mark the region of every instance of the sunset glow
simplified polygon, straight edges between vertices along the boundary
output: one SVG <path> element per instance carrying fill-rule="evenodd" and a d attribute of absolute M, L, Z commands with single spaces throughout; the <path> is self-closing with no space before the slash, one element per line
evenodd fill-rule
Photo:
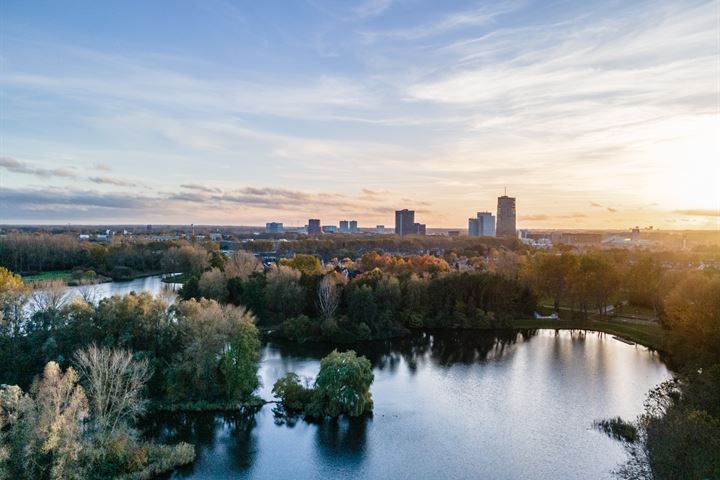
<path fill-rule="evenodd" d="M 428 227 L 465 227 L 476 211 L 493 210 L 504 188 L 517 199 L 519 228 L 611 228 L 720 229 L 720 52 L 717 1 L 574 2 L 570 4 L 520 1 L 469 3 L 375 0 L 351 7 L 342 2 L 247 3 L 213 0 L 185 4 L 116 2 L 110 10 L 99 2 L 3 2 L 0 11 L 0 223 L 119 223 L 264 225 L 267 220 L 303 226 L 309 217 L 336 224 L 341 218 L 357 218 L 362 226 L 391 225 L 395 208 L 413 208 Z"/>

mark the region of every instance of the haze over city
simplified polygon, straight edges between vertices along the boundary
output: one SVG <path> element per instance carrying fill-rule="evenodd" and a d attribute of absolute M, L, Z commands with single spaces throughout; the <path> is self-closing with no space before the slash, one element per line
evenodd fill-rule
<path fill-rule="evenodd" d="M 476 211 L 493 210 L 505 187 L 518 201 L 518 228 L 628 228 L 635 225 L 669 229 L 717 229 L 720 224 L 720 138 L 718 72 L 717 2 L 504 2 L 462 3 L 373 0 L 357 5 L 320 1 L 286 3 L 266 2 L 114 2 L 4 2 L 0 8 L 0 137 L 0 223 L 157 223 L 261 225 L 270 220 L 298 226 L 314 216 L 330 223 L 356 217 L 362 226 L 392 225 L 394 209 L 413 208 L 428 226 L 464 227 Z"/>

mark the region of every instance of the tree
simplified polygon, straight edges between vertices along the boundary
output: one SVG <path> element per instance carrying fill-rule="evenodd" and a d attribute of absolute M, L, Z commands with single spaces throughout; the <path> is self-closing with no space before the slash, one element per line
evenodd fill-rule
<path fill-rule="evenodd" d="M 227 280 L 224 272 L 217 268 L 212 268 L 211 270 L 204 272 L 200 278 L 198 286 L 200 294 L 203 297 L 216 300 L 220 302 L 224 302 L 228 295 Z"/>
<path fill-rule="evenodd" d="M 320 370 L 316 379 L 314 387 L 314 397 L 311 415 L 316 416 L 324 415 L 335 417 L 344 414 L 354 417 L 359 416 L 372 412 L 373 404 L 372 397 L 369 389 L 374 379 L 371 365 L 368 359 L 364 357 L 358 357 L 355 352 L 351 350 L 341 353 L 336 350 L 321 360 Z"/>
<path fill-rule="evenodd" d="M 574 270 L 577 264 L 577 259 L 575 255 L 565 253 L 560 255 L 552 254 L 538 253 L 531 258 L 524 271 L 526 279 L 536 293 L 541 296 L 549 297 L 553 302 L 554 310 L 558 312 L 562 302 L 570 293 L 571 278 Z"/>
<path fill-rule="evenodd" d="M 4 267 L 0 267 L 0 330 L 7 330 L 10 335 L 14 337 L 20 335 L 22 324 L 24 317 L 24 307 L 28 299 L 30 288 L 24 284 L 20 276 L 13 273 Z"/>
<path fill-rule="evenodd" d="M 2 386 L 0 392 L 0 409 L 3 423 L 9 424 L 5 448 L 11 459 L 9 470 L 18 477 L 38 479 L 81 479 L 86 478 L 84 465 L 81 459 L 84 449 L 82 440 L 83 430 L 83 422 L 89 415 L 88 405 L 84 390 L 78 383 L 77 373 L 70 367 L 64 374 L 57 363 L 51 362 L 46 365 L 42 377 L 33 385 L 29 396 L 24 396 L 18 387 Z"/>
<path fill-rule="evenodd" d="M 86 384 L 93 416 L 94 429 L 104 438 L 110 438 L 121 432 L 126 432 L 132 424 L 145 410 L 145 402 L 142 397 L 142 391 L 151 374 L 147 360 L 134 361 L 131 352 L 119 349 L 99 348 L 94 344 L 76 353 L 75 359 L 79 372 Z"/>
<path fill-rule="evenodd" d="M 59 311 L 68 299 L 67 285 L 61 281 L 49 281 L 39 283 L 34 291 L 32 295 L 31 301 L 37 311 L 42 311 L 55 312 Z"/>
<path fill-rule="evenodd" d="M 244 250 L 237 250 L 230 256 L 225 265 L 225 273 L 228 279 L 238 278 L 241 280 L 247 280 L 252 273 L 262 271 L 262 265 L 255 255 Z"/>
<path fill-rule="evenodd" d="M 286 319 L 300 315 L 304 307 L 304 293 L 299 283 L 301 272 L 285 265 L 273 266 L 266 275 L 265 299 L 268 310 L 275 322 L 281 322 Z"/>
<path fill-rule="evenodd" d="M 178 351 L 167 371 L 166 387 L 169 398 L 174 401 L 214 401 L 227 399 L 244 395 L 256 379 L 256 368 L 252 376 L 247 373 L 250 369 L 247 362 L 254 354 L 253 332 L 257 335 L 251 316 L 245 308 L 219 304 L 213 300 L 203 299 L 199 302 L 194 300 L 180 302 L 172 308 L 179 331 L 179 342 Z M 230 374 L 232 387 L 225 387 L 228 380 L 225 374 Z M 231 367 L 238 367 L 237 372 Z"/>
<path fill-rule="evenodd" d="M 327 320 L 332 319 L 339 305 L 340 298 L 338 289 L 336 279 L 334 274 L 327 274 L 320 283 L 317 292 L 317 306 L 323 320 Z"/>
<path fill-rule="evenodd" d="M 322 267 L 319 259 L 312 255 L 298 254 L 289 260 L 285 260 L 284 264 L 301 272 L 306 275 L 315 275 L 322 274 Z"/>
<path fill-rule="evenodd" d="M 349 314 L 350 318 L 355 324 L 359 324 L 363 323 L 373 330 L 377 317 L 377 306 L 374 293 L 372 289 L 369 285 L 353 286 L 350 291 L 349 306 Z"/>
<path fill-rule="evenodd" d="M 301 383 L 300 377 L 295 372 L 289 372 L 284 376 L 277 380 L 273 387 L 272 391 L 273 395 L 279 399 L 286 412 L 291 414 L 305 410 L 313 398 L 313 389 L 308 384 L 308 380 L 305 378 L 305 384 Z"/>
<path fill-rule="evenodd" d="M 209 260 L 207 251 L 202 246 L 196 245 L 185 245 L 180 248 L 178 254 L 179 267 L 182 272 L 194 275 L 200 275 L 209 265 Z"/>
<path fill-rule="evenodd" d="M 710 277 L 699 273 L 685 274 L 666 296 L 664 302 L 664 308 L 666 315 L 665 321 L 672 330 L 672 337 L 676 353 L 682 357 L 685 362 L 698 365 L 711 362 L 720 363 L 720 276 Z"/>
<path fill-rule="evenodd" d="M 644 255 L 633 265 L 628 269 L 624 277 L 624 285 L 628 295 L 629 303 L 633 305 L 637 305 L 651 308 L 658 314 L 660 306 L 660 287 L 662 279 L 662 269 L 650 255 Z"/>
<path fill-rule="evenodd" d="M 246 311 L 242 310 L 235 311 L 242 317 L 236 324 L 230 338 L 229 346 L 222 359 L 221 370 L 226 380 L 228 397 L 234 400 L 247 400 L 260 385 L 258 374 L 257 376 L 260 344 L 259 334 L 254 322 L 254 317 Z"/>
<path fill-rule="evenodd" d="M 614 263 L 604 257 L 592 254 L 587 254 L 579 257 L 578 263 L 571 276 L 572 292 L 575 299 L 578 303 L 585 317 L 588 316 L 589 307 L 594 304 L 601 314 L 605 314 L 611 295 L 617 291 L 619 286 L 619 278 Z"/>

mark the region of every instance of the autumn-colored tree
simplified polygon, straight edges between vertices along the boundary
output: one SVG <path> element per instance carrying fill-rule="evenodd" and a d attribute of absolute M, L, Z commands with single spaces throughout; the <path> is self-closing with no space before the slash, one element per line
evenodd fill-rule
<path fill-rule="evenodd" d="M 316 256 L 303 254 L 298 254 L 293 257 L 294 258 L 283 260 L 282 264 L 297 270 L 306 275 L 318 275 L 322 273 L 322 267 L 320 261 Z"/>
<path fill-rule="evenodd" d="M 244 250 L 237 250 L 230 256 L 225 265 L 225 273 L 228 279 L 238 278 L 244 281 L 253 273 L 262 271 L 262 265 L 255 255 Z"/>

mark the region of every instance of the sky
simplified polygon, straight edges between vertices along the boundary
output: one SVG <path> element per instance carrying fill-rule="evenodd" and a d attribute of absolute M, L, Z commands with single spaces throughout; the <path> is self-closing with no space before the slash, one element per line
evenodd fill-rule
<path fill-rule="evenodd" d="M 243 2 L 231 0 L 74 2 L 3 0 L 0 4 L 0 223 L 116 223 L 261 225 L 272 220 L 302 226 L 312 217 L 332 225 L 343 219 L 357 219 L 361 227 L 394 224 L 394 209 L 411 208 L 428 227 L 465 227 L 477 211 L 495 211 L 499 194 L 516 196 L 519 228 L 628 228 L 633 227 L 720 229 L 720 3 L 716 1 L 542 1 L 452 2 L 409 0 Z"/>

